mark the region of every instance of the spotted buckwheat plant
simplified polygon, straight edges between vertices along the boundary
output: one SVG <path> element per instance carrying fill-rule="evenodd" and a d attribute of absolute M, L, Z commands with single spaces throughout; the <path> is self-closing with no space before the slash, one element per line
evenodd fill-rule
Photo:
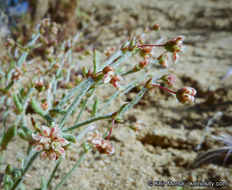
<path fill-rule="evenodd" d="M 44 159 L 49 158 L 49 160 L 53 161 L 58 159 L 59 158 L 65 158 L 65 151 L 64 147 L 68 145 L 70 143 L 66 139 L 61 136 L 60 128 L 56 124 L 55 126 L 50 128 L 46 126 L 43 125 L 41 128 L 41 132 L 38 134 L 32 134 L 32 137 L 36 143 L 32 146 L 35 146 L 33 147 L 35 151 L 40 152 L 40 158 L 44 160 Z"/>
<path fill-rule="evenodd" d="M 115 149 L 110 138 L 117 122 L 124 122 L 123 115 L 139 101 L 148 90 L 158 88 L 175 95 L 177 100 L 183 104 L 190 104 L 194 102 L 196 91 L 193 87 L 176 87 L 176 77 L 173 71 L 179 55 L 185 49 L 183 43 L 184 37 L 180 36 L 167 40 L 164 44 L 147 44 L 146 33 L 159 31 L 159 25 L 154 25 L 151 31 L 147 30 L 139 36 L 133 36 L 119 48 L 107 48 L 102 54 L 96 50 L 89 52 L 79 44 L 85 40 L 80 33 L 61 42 L 59 38 L 61 27 L 45 18 L 33 32 L 31 40 L 26 44 L 21 44 L 9 38 L 6 44 L 6 54 L 0 58 L 0 125 L 2 126 L 0 136 L 0 164 L 5 165 L 4 180 L 0 185 L 0 189 L 15 190 L 24 187 L 24 178 L 38 157 L 47 164 L 52 161 L 57 162 L 48 179 L 42 178 L 42 185 L 40 189 L 51 188 L 55 174 L 64 159 L 70 160 L 68 153 L 74 144 L 81 145 L 79 158 L 67 174 L 58 176 L 63 176 L 57 184 L 53 184 L 55 190 L 61 187 L 81 161 L 91 150 L 103 154 L 114 156 Z M 10 164 L 4 156 L 6 151 L 11 151 L 7 147 L 16 136 L 24 140 L 28 147 L 24 155 L 17 158 L 20 162 L 20 167 Z M 139 91 L 133 100 L 122 105 L 112 106 L 112 102 L 119 102 L 118 97 L 130 92 L 134 87 L 139 87 Z M 77 56 L 73 56 L 74 51 L 82 60 L 88 52 L 93 55 L 93 66 L 89 68 L 84 67 L 80 71 L 79 61 L 76 61 Z M 125 61 L 137 54 L 137 61 L 131 65 L 124 65 Z M 163 49 L 162 55 L 154 55 L 155 47 Z M 93 132 L 89 126 L 93 122 L 98 129 Z M 104 92 L 104 96 L 99 96 L 98 91 Z M 161 69 L 156 69 L 151 65 L 157 65 Z M 97 121 L 102 120 L 102 124 L 98 126 Z M 84 120 L 83 113 L 89 118 Z"/>

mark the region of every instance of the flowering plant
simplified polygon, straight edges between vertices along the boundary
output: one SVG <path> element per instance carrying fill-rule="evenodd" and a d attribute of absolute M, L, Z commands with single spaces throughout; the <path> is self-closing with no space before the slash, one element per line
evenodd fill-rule
<path fill-rule="evenodd" d="M 111 123 L 105 133 L 96 132 L 90 132 L 83 145 L 83 154 L 73 167 L 59 182 L 54 189 L 57 189 L 64 183 L 87 153 L 91 150 L 110 155 L 117 151 L 110 140 L 114 128 L 115 122 L 123 122 L 123 114 L 137 103 L 148 90 L 157 87 L 175 95 L 177 100 L 181 103 L 185 104 L 194 102 L 194 97 L 196 94 L 196 90 L 190 87 L 183 87 L 176 91 L 170 90 L 177 79 L 171 70 L 163 69 L 154 72 L 150 65 L 157 63 L 166 68 L 170 67 L 169 62 L 170 55 L 176 65 L 178 58 L 178 54 L 184 50 L 183 42 L 185 37 L 179 36 L 170 40 L 163 44 L 144 44 L 146 31 L 141 35 L 137 37 L 133 37 L 123 45 L 119 51 L 110 56 L 114 49 L 108 49 L 105 53 L 109 58 L 103 64 L 99 57 L 99 52 L 95 50 L 93 54 L 93 68 L 88 69 L 84 67 L 83 74 L 74 75 L 76 66 L 73 60 L 73 52 L 78 41 L 79 35 L 69 39 L 59 45 L 57 40 L 60 28 L 57 24 L 53 23 L 48 19 L 44 19 L 39 25 L 34 33 L 30 42 L 24 46 L 12 40 L 8 40 L 6 44 L 8 56 L 3 57 L 0 63 L 0 104 L 3 105 L 0 112 L 4 113 L 0 141 L 1 164 L 4 163 L 4 154 L 8 149 L 8 144 L 17 136 L 23 139 L 28 145 L 28 150 L 19 169 L 9 164 L 6 166 L 4 182 L 1 186 L 6 189 L 14 190 L 23 185 L 23 181 L 25 176 L 35 160 L 39 157 L 43 160 L 47 158 L 51 161 L 56 161 L 57 163 L 48 180 L 43 179 L 42 189 L 50 188 L 55 173 L 65 155 L 68 148 L 79 139 L 79 135 L 85 135 L 88 130 L 85 130 L 77 136 L 72 131 L 99 120 L 109 120 Z M 140 90 L 133 100 L 120 106 L 110 113 L 103 113 L 118 96 L 125 94 L 135 87 L 140 86 Z M 94 101 L 92 98 L 95 90 L 108 83 L 112 84 L 115 92 L 106 99 L 102 100 L 103 104 L 100 108 L 100 101 L 97 95 Z M 122 64 L 125 60 L 138 53 L 144 59 L 130 68 L 123 69 Z M 153 47 L 163 47 L 166 51 L 155 59 L 153 55 Z M 91 110 L 91 117 L 83 121 L 79 121 L 82 117 L 82 113 L 87 109 Z M 43 60 L 40 67 L 38 63 L 38 57 L 34 57 L 36 51 Z M 13 123 L 8 122 L 12 116 L 15 118 Z M 169 86 L 167 88 L 159 84 L 163 82 Z M 136 73 L 136 80 L 129 76 Z M 31 126 L 27 121 L 31 115 Z M 87 103 L 88 101 L 93 103 L 91 108 Z M 36 116 L 42 117 L 42 122 Z M 30 71 L 34 71 L 32 76 Z M 70 118 L 76 118 L 74 121 Z"/>

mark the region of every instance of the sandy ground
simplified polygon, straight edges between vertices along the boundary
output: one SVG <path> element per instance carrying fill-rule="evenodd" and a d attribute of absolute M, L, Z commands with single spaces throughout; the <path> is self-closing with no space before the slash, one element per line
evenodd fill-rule
<path fill-rule="evenodd" d="M 198 0 L 194 1 L 178 0 L 173 1 L 165 0 L 161 1 L 153 0 L 120 0 L 116 1 L 94 0 L 79 1 L 81 9 L 93 15 L 88 27 L 84 29 L 85 33 L 97 49 L 102 50 L 108 46 L 117 46 L 132 33 L 140 33 L 144 27 L 158 22 L 163 30 L 156 36 L 150 36 L 150 43 L 160 37 L 169 39 L 183 33 L 186 37 L 186 51 L 182 54 L 179 62 L 175 69 L 175 73 L 178 77 L 176 88 L 184 86 L 191 86 L 197 89 L 198 93 L 196 103 L 190 106 L 184 106 L 175 101 L 174 97 L 157 89 L 148 92 L 136 106 L 125 115 L 125 123 L 117 124 L 113 132 L 112 141 L 117 150 L 113 156 L 104 155 L 94 152 L 90 153 L 62 188 L 67 190 L 112 189 L 178 189 L 174 187 L 147 187 L 147 180 L 154 180 L 165 181 L 169 180 L 178 181 L 227 181 L 228 185 L 221 189 L 232 189 L 232 170 L 231 165 L 215 164 L 206 164 L 196 168 L 193 167 L 193 162 L 198 153 L 217 148 L 224 145 L 211 137 L 211 134 L 219 134 L 223 133 L 232 134 L 232 89 L 231 76 L 222 81 L 222 78 L 228 70 L 232 62 L 231 46 L 232 42 L 232 0 Z M 55 164 L 48 161 L 42 162 L 38 159 L 29 174 L 33 177 L 25 179 L 26 188 L 33 189 L 39 186 L 40 180 L 35 180 L 34 176 L 46 175 Z M 75 161 L 79 158 L 80 146 L 76 145 L 68 154 L 61 167 L 56 174 L 54 184 L 58 182 L 59 177 L 63 176 L 67 170 L 71 168 Z M 208 132 L 204 132 L 207 122 L 218 113 L 222 113 L 209 128 Z M 125 97 L 117 101 L 122 102 L 130 100 L 137 94 L 134 89 Z M 17 152 L 16 143 L 22 140 L 17 140 L 10 145 L 10 149 Z M 141 131 L 136 132 L 129 127 L 141 125 Z M 106 122 L 95 124 L 103 128 L 107 126 Z M 197 146 L 203 141 L 202 148 L 198 151 Z M 126 62 L 134 64 L 135 58 Z M 231 163 L 229 159 L 227 163 Z"/>

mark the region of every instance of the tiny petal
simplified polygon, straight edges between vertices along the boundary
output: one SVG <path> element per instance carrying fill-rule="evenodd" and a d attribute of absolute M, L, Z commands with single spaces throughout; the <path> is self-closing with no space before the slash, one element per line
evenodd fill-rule
<path fill-rule="evenodd" d="M 41 132 L 43 136 L 49 136 L 50 134 L 50 128 L 46 126 L 43 125 L 41 128 Z"/>
<path fill-rule="evenodd" d="M 102 79 L 104 83 L 108 83 L 112 80 L 111 79 L 110 75 L 107 74 L 103 76 L 103 79 Z"/>
<path fill-rule="evenodd" d="M 34 149 L 34 151 L 39 152 L 43 149 L 43 146 L 40 144 L 35 144 Z"/>
<path fill-rule="evenodd" d="M 116 88 L 119 88 L 120 85 L 119 82 L 115 82 L 114 84 L 113 82 L 113 86 Z"/>
<path fill-rule="evenodd" d="M 162 76 L 161 79 L 162 80 L 170 86 L 171 86 L 176 83 L 176 76 L 172 74 L 166 74 Z"/>
<path fill-rule="evenodd" d="M 183 35 L 178 36 L 176 37 L 176 41 L 180 41 L 183 42 L 184 41 L 186 37 Z"/>
<path fill-rule="evenodd" d="M 65 150 L 64 149 L 60 147 L 60 149 L 59 147 L 56 151 L 58 157 L 65 158 Z"/>
<path fill-rule="evenodd" d="M 189 94 L 193 96 L 195 96 L 197 92 L 194 88 L 190 87 L 183 87 L 182 89 L 183 93 L 185 93 Z"/>
<path fill-rule="evenodd" d="M 38 134 L 32 134 L 32 138 L 37 142 L 40 142 L 42 136 Z"/>
<path fill-rule="evenodd" d="M 114 71 L 109 71 L 107 74 L 111 77 L 115 74 Z"/>
<path fill-rule="evenodd" d="M 56 153 L 53 151 L 49 151 L 49 152 L 48 156 L 50 161 L 55 161 L 57 157 Z"/>
<path fill-rule="evenodd" d="M 91 141 L 92 144 L 96 146 L 101 146 L 102 142 L 102 140 L 100 139 L 95 139 Z"/>
<path fill-rule="evenodd" d="M 41 160 L 45 160 L 48 156 L 48 155 L 47 151 L 42 151 L 40 154 L 40 158 Z"/>
<path fill-rule="evenodd" d="M 44 143 L 43 147 L 45 151 L 46 150 L 49 150 L 50 148 L 50 143 Z"/>
<path fill-rule="evenodd" d="M 176 53 L 173 53 L 172 56 L 172 58 L 174 62 L 174 64 L 177 64 L 179 57 L 180 56 Z"/>
<path fill-rule="evenodd" d="M 56 126 L 51 128 L 51 130 L 50 134 L 53 139 L 54 140 L 58 139 L 60 137 L 60 133 L 59 132 L 60 130 L 57 124 Z"/>
<path fill-rule="evenodd" d="M 115 151 L 114 146 L 110 145 L 112 146 L 108 146 L 107 150 L 106 148 L 106 153 L 109 154 L 113 154 Z"/>
<path fill-rule="evenodd" d="M 51 148 L 56 151 L 61 147 L 59 142 L 55 141 L 51 143 Z"/>
<path fill-rule="evenodd" d="M 40 142 L 41 143 L 50 143 L 51 141 L 51 139 L 50 138 L 45 136 L 46 137 L 42 136 Z"/>
<path fill-rule="evenodd" d="M 64 138 L 60 138 L 59 137 L 58 142 L 61 144 L 59 145 L 63 147 L 69 144 L 69 141 Z"/>
<path fill-rule="evenodd" d="M 102 140 L 102 145 L 99 147 L 97 147 L 99 152 L 102 153 L 109 154 L 113 154 L 114 152 L 114 148 L 112 144 L 107 140 Z"/>
<path fill-rule="evenodd" d="M 185 103 L 190 103 L 194 102 L 194 96 L 192 96 L 189 94 L 184 94 L 183 96 Z"/>

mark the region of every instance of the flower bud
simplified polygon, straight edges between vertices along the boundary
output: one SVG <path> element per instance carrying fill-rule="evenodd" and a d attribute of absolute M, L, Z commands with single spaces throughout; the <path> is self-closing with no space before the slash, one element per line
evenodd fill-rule
<path fill-rule="evenodd" d="M 48 105 L 46 101 L 45 103 L 41 104 L 41 106 L 43 110 L 47 110 L 48 109 Z"/>
<path fill-rule="evenodd" d="M 176 53 L 173 53 L 172 56 L 172 58 L 174 62 L 174 64 L 177 64 L 179 57 L 180 56 Z"/>
<path fill-rule="evenodd" d="M 152 28 L 153 30 L 158 31 L 160 29 L 160 25 L 158 24 L 154 24 Z"/>
<path fill-rule="evenodd" d="M 194 88 L 188 87 L 184 87 L 180 89 L 176 92 L 176 97 L 178 101 L 184 104 L 189 103 L 195 102 L 194 101 L 194 96 L 195 96 L 197 92 Z"/>
<path fill-rule="evenodd" d="M 152 49 L 154 47 L 145 46 L 141 48 L 143 49 L 140 50 L 140 54 L 143 58 L 144 57 L 151 55 Z"/>
<path fill-rule="evenodd" d="M 83 76 L 84 74 L 85 78 L 88 72 L 87 68 L 84 66 L 83 69 Z"/>
<path fill-rule="evenodd" d="M 107 66 L 103 69 L 103 73 L 106 74 L 111 71 L 113 71 L 113 67 L 111 66 Z"/>
<path fill-rule="evenodd" d="M 110 56 L 113 52 L 115 48 L 111 47 L 113 48 L 109 48 L 109 46 L 105 51 L 104 49 L 104 53 L 106 56 Z"/>
<path fill-rule="evenodd" d="M 152 84 L 152 78 L 151 78 L 146 82 L 145 87 L 145 88 L 149 89 L 153 87 Z"/>
<path fill-rule="evenodd" d="M 169 57 L 167 53 L 165 53 L 161 55 L 157 58 L 159 64 L 164 67 L 166 68 L 169 67 L 168 61 L 169 63 Z"/>
<path fill-rule="evenodd" d="M 116 88 L 120 88 L 119 80 L 120 82 L 122 79 L 122 77 L 118 75 L 116 75 L 111 79 L 110 83 L 113 84 L 114 87 Z"/>
<path fill-rule="evenodd" d="M 83 79 L 82 75 L 78 74 L 76 78 L 75 79 L 75 83 L 76 85 L 80 83 Z"/>
<path fill-rule="evenodd" d="M 17 80 L 21 77 L 23 73 L 19 67 L 16 67 L 14 70 L 13 74 L 12 75 L 12 80 Z"/>
<path fill-rule="evenodd" d="M 172 86 L 176 81 L 176 76 L 172 74 L 166 74 L 162 76 L 161 79 L 162 80 L 170 86 Z"/>
<path fill-rule="evenodd" d="M 93 73 L 93 71 L 92 70 L 88 70 L 87 74 L 86 75 L 87 78 L 92 77 Z"/>
<path fill-rule="evenodd" d="M 150 60 L 149 57 L 145 57 L 144 61 L 140 61 L 139 66 L 141 67 L 139 68 L 144 68 L 148 65 L 150 64 Z"/>
<path fill-rule="evenodd" d="M 179 36 L 169 41 L 164 44 L 164 48 L 169 52 L 175 53 L 184 51 L 185 47 L 184 45 L 183 47 L 183 42 L 185 38 L 184 36 Z"/>
<path fill-rule="evenodd" d="M 34 85 L 37 91 L 40 92 L 44 90 L 45 90 L 45 84 L 43 78 L 39 78 L 41 79 L 38 79 L 34 81 Z"/>

